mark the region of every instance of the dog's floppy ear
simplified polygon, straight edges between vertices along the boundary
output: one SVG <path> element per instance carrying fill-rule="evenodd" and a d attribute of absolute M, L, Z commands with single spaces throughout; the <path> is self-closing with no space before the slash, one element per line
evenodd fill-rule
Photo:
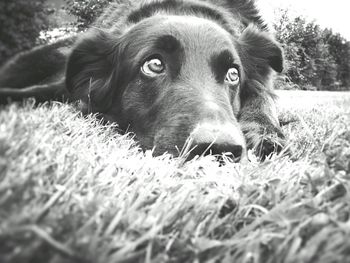
<path fill-rule="evenodd" d="M 241 36 L 238 41 L 240 52 L 241 59 L 246 72 L 249 76 L 249 73 L 257 73 L 263 78 L 267 76 L 271 68 L 275 71 L 279 73 L 283 72 L 283 53 L 281 48 L 277 42 L 273 38 L 269 33 L 261 31 L 255 26 L 251 25 L 246 28 L 243 32 Z"/>
<path fill-rule="evenodd" d="M 113 91 L 112 87 L 115 70 L 113 65 L 115 64 L 115 58 L 118 52 L 117 41 L 113 36 L 101 30 L 94 29 L 88 32 L 81 38 L 73 49 L 71 54 L 68 60 L 66 72 L 66 85 L 73 98 L 82 101 L 90 110 L 88 111 L 103 112 L 112 104 Z"/>

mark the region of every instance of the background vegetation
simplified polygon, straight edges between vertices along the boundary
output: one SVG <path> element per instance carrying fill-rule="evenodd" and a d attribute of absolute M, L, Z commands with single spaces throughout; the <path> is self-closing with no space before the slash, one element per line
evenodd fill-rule
<path fill-rule="evenodd" d="M 286 65 L 285 75 L 277 83 L 277 88 L 282 89 L 331 90 L 350 90 L 350 42 L 337 33 L 329 29 L 323 29 L 318 24 L 303 17 L 292 17 L 287 10 L 279 10 L 273 26 L 276 32 L 276 36 L 283 46 L 285 51 Z M 53 9 L 48 7 L 47 2 L 50 0 L 3 0 L 0 4 L 0 53 L 0 64 L 12 55 L 19 51 L 28 49 L 38 43 L 38 37 L 40 33 L 54 27 L 61 26 L 69 27 L 66 22 L 67 15 L 60 18 L 52 19 L 52 15 Z M 65 12 L 76 19 L 72 23 L 74 27 L 81 31 L 87 28 L 110 2 L 119 0 L 60 0 Z M 70 28 L 61 30 L 61 35 L 75 30 Z M 48 34 L 44 35 L 45 40 L 51 40 Z M 62 14 L 62 10 L 57 10 L 56 14 Z M 44 41 L 42 37 L 39 42 Z"/>
<path fill-rule="evenodd" d="M 38 38 L 41 31 L 46 30 L 50 27 L 49 16 L 54 10 L 47 5 L 47 0 L 0 0 L 0 65 L 8 58 L 18 52 L 24 50 L 26 50 L 38 44 Z"/>
<path fill-rule="evenodd" d="M 292 82 L 297 89 L 339 90 L 350 90 L 350 42 L 337 33 L 333 33 L 331 29 L 323 29 L 313 21 L 308 21 L 303 17 L 299 17 L 291 18 L 287 10 L 280 10 L 279 14 L 274 25 L 277 39 L 284 47 L 287 69 L 285 73 L 288 81 Z"/>
<path fill-rule="evenodd" d="M 101 14 L 103 10 L 108 4 L 112 2 L 116 2 L 116 0 L 92 0 L 94 1 L 88 0 L 64 0 L 66 5 L 64 8 L 70 14 L 76 17 L 76 21 L 75 23 L 77 27 L 81 30 L 82 30 L 86 29 L 89 25 L 93 23 L 96 18 Z"/>

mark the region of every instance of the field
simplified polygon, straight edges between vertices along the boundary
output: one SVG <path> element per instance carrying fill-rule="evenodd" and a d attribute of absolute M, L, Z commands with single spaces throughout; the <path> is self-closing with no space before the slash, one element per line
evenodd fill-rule
<path fill-rule="evenodd" d="M 274 155 L 261 164 L 249 153 L 250 162 L 239 164 L 228 162 L 222 167 L 210 156 L 186 163 L 166 155 L 155 158 L 151 156 L 151 152 L 142 153 L 130 136 L 117 135 L 115 126 L 103 126 L 92 116 L 83 119 L 70 105 L 54 104 L 34 108 L 29 101 L 25 107 L 11 105 L 0 109 L 0 263 L 43 262 L 224 262 L 264 263 L 273 262 L 350 262 L 350 93 L 334 93 L 279 91 L 280 116 L 289 139 L 290 156 Z"/>

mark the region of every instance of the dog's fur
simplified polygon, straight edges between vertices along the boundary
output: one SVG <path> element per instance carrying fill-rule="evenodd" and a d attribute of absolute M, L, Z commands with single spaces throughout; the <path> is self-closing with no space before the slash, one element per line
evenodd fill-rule
<path fill-rule="evenodd" d="M 193 154 L 199 154 L 209 149 L 214 153 L 230 152 L 237 158 L 244 154 L 246 147 L 253 148 L 263 157 L 283 145 L 283 138 L 275 111 L 273 88 L 273 72 L 281 72 L 283 68 L 283 59 L 282 50 L 269 33 L 252 0 L 159 0 L 137 1 L 123 0 L 110 5 L 90 30 L 80 36 L 67 39 L 20 54 L 3 66 L 0 72 L 0 103 L 7 103 L 8 99 L 17 100 L 33 96 L 39 102 L 50 100 L 81 100 L 84 113 L 99 113 L 105 120 L 117 122 L 123 130 L 133 131 L 144 149 L 155 148 L 155 153 L 160 154 L 166 151 L 176 155 L 186 142 L 195 147 Z M 145 76 L 140 69 L 146 61 L 154 57 L 161 59 L 165 67 L 165 71 L 154 77 Z M 239 69 L 239 82 L 236 86 L 226 82 L 225 77 L 228 70 L 233 67 Z"/>

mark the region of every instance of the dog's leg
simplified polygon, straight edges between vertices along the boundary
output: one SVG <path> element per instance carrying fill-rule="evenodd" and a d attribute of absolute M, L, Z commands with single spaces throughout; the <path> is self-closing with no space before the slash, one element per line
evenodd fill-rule
<path fill-rule="evenodd" d="M 69 99 L 69 95 L 65 87 L 64 76 L 66 60 L 70 52 L 70 48 L 75 41 L 75 37 L 71 37 L 66 39 L 57 41 L 55 43 L 37 47 L 31 50 L 20 53 L 3 65 L 0 69 L 0 104 L 6 104 L 10 101 L 21 101 L 26 98 L 34 97 L 38 103 L 50 100 L 57 100 L 61 101 Z"/>
<path fill-rule="evenodd" d="M 248 148 L 253 149 L 255 153 L 262 159 L 274 152 L 280 152 L 285 145 L 285 138 L 279 123 L 274 99 L 273 99 L 272 95 L 266 92 L 256 94 L 252 94 L 244 100 L 239 118 L 239 122 L 246 139 Z"/>
<path fill-rule="evenodd" d="M 39 85 L 36 85 L 21 89 L 5 88 L 0 88 L 0 104 L 6 104 L 11 101 L 22 101 L 23 99 L 33 97 L 37 103 L 39 103 L 51 100 L 62 101 L 70 101 L 70 96 L 68 92 L 65 87 L 64 79 L 60 81 L 55 83 Z"/>
<path fill-rule="evenodd" d="M 73 44 L 76 38 L 74 36 L 66 39 L 60 40 L 54 43 L 36 47 L 28 51 L 25 51 L 18 54 L 1 66 L 0 71 L 0 87 L 5 87 L 18 89 L 40 84 L 58 81 L 64 73 L 66 61 L 69 53 L 70 53 L 70 48 Z"/>

